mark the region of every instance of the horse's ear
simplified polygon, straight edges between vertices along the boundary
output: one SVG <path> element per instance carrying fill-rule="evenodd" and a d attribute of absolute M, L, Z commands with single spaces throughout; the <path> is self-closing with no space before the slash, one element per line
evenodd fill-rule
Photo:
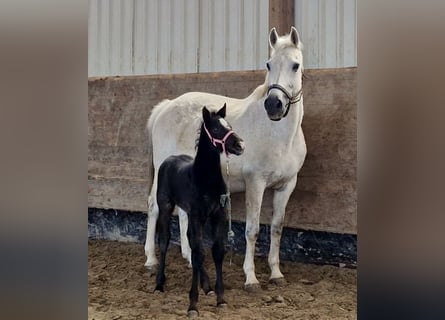
<path fill-rule="evenodd" d="M 226 102 L 221 109 L 217 112 L 217 116 L 218 115 L 223 118 L 225 118 L 226 114 Z"/>
<path fill-rule="evenodd" d="M 293 44 L 297 47 L 298 47 L 300 40 L 300 38 L 298 32 L 295 27 L 291 26 L 290 38 Z"/>
<path fill-rule="evenodd" d="M 275 27 L 273 27 L 270 32 L 269 37 L 269 43 L 271 48 L 275 48 L 274 47 L 277 41 L 278 37 L 278 35 Z"/>
<path fill-rule="evenodd" d="M 202 110 L 202 113 L 204 122 L 207 122 L 210 118 L 210 112 L 206 107 L 205 105 Z"/>

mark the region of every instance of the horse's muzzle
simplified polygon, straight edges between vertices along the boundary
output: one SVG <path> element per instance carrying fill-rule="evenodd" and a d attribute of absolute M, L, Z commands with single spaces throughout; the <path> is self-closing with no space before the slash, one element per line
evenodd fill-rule
<path fill-rule="evenodd" d="M 264 106 L 267 112 L 269 119 L 276 121 L 280 120 L 283 116 L 285 109 L 284 111 L 283 105 L 281 101 L 277 96 L 273 95 L 269 95 L 266 99 L 264 103 Z"/>

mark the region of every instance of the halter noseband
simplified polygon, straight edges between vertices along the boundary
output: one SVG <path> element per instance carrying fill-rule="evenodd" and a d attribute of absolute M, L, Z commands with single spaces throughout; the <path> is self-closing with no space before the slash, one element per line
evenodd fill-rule
<path fill-rule="evenodd" d="M 234 134 L 234 131 L 232 130 L 228 131 L 225 136 L 221 139 L 214 138 L 210 133 L 206 127 L 205 123 L 204 126 L 204 128 L 210 140 L 215 147 L 217 146 L 217 143 L 221 145 L 223 151 L 226 155 L 227 158 L 229 156 L 229 152 L 226 149 L 225 144 L 227 140 L 230 135 Z"/>
<path fill-rule="evenodd" d="M 298 102 L 301 100 L 303 91 L 302 92 L 302 88 L 293 96 L 290 95 L 285 88 L 278 84 L 273 84 L 268 87 L 267 95 L 273 89 L 277 89 L 284 93 L 286 96 L 288 100 L 288 102 L 286 105 L 286 110 L 283 116 L 283 118 L 286 117 L 289 111 L 290 107 L 290 105 Z M 277 121 L 280 119 L 275 119 L 277 120 L 273 120 L 273 121 Z"/>

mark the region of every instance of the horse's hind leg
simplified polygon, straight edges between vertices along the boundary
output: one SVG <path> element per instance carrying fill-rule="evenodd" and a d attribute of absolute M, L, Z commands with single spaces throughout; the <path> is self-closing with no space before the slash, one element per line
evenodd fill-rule
<path fill-rule="evenodd" d="M 275 189 L 273 201 L 273 213 L 270 230 L 271 234 L 271 238 L 270 249 L 268 257 L 268 262 L 271 270 L 270 283 L 281 284 L 285 283 L 284 277 L 280 270 L 279 261 L 279 255 L 281 236 L 283 227 L 283 223 L 285 215 L 285 209 L 290 196 L 296 185 L 297 178 L 296 176 L 277 191 Z"/>
<path fill-rule="evenodd" d="M 180 230 L 180 234 L 181 252 L 184 259 L 186 259 L 190 268 L 192 267 L 191 256 L 191 250 L 187 236 L 188 224 L 188 217 L 187 213 L 183 210 L 179 208 L 178 207 L 179 224 Z"/>
<path fill-rule="evenodd" d="M 160 263 L 157 276 L 156 282 L 156 286 L 155 291 L 164 292 L 165 276 L 165 266 L 166 254 L 171 236 L 170 231 L 170 220 L 171 214 L 175 206 L 166 201 L 160 201 L 160 213 L 158 223 L 159 242 L 160 252 Z"/>
<path fill-rule="evenodd" d="M 157 180 L 157 173 L 155 173 L 155 179 L 152 188 L 150 196 L 148 198 L 148 211 L 147 228 L 145 246 L 145 254 L 147 258 L 145 265 L 148 269 L 152 271 L 156 270 L 158 263 L 155 252 L 155 238 L 157 221 L 159 213 L 159 210 L 156 198 Z"/>

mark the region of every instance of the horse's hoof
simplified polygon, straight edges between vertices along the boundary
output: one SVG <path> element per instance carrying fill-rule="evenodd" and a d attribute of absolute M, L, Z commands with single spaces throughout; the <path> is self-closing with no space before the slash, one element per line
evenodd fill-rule
<path fill-rule="evenodd" d="M 164 292 L 163 288 L 158 288 L 158 287 L 152 292 L 155 294 L 160 294 Z"/>
<path fill-rule="evenodd" d="M 227 302 L 223 301 L 224 302 L 217 303 L 217 307 L 223 309 L 224 309 L 228 306 Z"/>
<path fill-rule="evenodd" d="M 288 283 L 287 282 L 284 277 L 279 277 L 281 278 L 274 278 L 269 280 L 269 283 L 273 285 L 280 286 L 284 286 Z"/>
<path fill-rule="evenodd" d="M 146 266 L 147 273 L 148 273 L 150 277 L 156 275 L 158 270 L 158 265 L 148 265 L 150 266 Z"/>
<path fill-rule="evenodd" d="M 259 292 L 261 291 L 261 287 L 259 283 L 253 283 L 251 284 L 245 284 L 244 287 L 245 291 L 249 292 L 250 293 L 254 293 Z"/>
<path fill-rule="evenodd" d="M 189 310 L 187 314 L 189 318 L 194 318 L 198 317 L 199 313 L 198 315 L 198 311 L 194 310 Z"/>

